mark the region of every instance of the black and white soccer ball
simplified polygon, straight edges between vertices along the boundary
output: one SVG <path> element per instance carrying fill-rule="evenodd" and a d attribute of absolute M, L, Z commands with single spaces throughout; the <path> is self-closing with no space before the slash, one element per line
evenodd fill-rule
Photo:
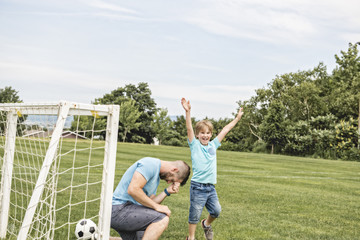
<path fill-rule="evenodd" d="M 80 240 L 96 240 L 97 236 L 97 226 L 92 220 L 88 219 L 81 219 L 77 224 L 76 226 L 75 233 L 76 238 Z"/>

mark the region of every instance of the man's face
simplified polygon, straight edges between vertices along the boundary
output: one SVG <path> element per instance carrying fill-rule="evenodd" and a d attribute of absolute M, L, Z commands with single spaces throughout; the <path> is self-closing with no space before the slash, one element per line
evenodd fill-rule
<path fill-rule="evenodd" d="M 175 174 L 171 172 L 167 172 L 165 173 L 160 173 L 160 179 L 165 180 L 168 184 L 177 182 L 180 183 L 182 182 L 177 178 L 176 174 Z"/>

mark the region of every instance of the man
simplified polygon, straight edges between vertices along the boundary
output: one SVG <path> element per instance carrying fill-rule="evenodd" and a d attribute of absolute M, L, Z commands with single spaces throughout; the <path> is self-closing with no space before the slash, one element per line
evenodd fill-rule
<path fill-rule="evenodd" d="M 142 240 L 152 239 L 150 240 L 158 239 L 167 227 L 171 213 L 170 209 L 165 205 L 160 204 L 166 197 L 179 191 L 179 185 L 184 186 L 190 174 L 190 166 L 183 161 L 165 161 L 154 158 L 147 157 L 139 160 L 127 169 L 114 192 L 112 203 L 112 212 L 111 227 L 117 231 L 121 236 L 123 240 L 144 239 Z M 164 180 L 170 185 L 157 195 L 156 194 L 160 179 Z"/>

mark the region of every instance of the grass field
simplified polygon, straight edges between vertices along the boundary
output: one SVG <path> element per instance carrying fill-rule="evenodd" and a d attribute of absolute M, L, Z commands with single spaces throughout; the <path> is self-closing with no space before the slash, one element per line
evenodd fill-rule
<path fill-rule="evenodd" d="M 218 182 L 216 186 L 222 208 L 221 217 L 213 223 L 216 240 L 247 239 L 332 239 L 360 239 L 360 163 L 272 155 L 219 151 L 217 156 L 218 160 Z M 148 156 L 159 158 L 163 160 L 184 160 L 191 165 L 189 148 L 123 143 L 118 143 L 118 149 L 115 182 L 115 187 L 128 167 L 140 158 Z M 166 198 L 163 204 L 168 205 L 172 212 L 169 226 L 160 239 L 184 240 L 188 232 L 189 182 L 181 189 L 179 194 Z M 199 224 L 196 235 L 197 240 L 204 239 L 202 230 Z M 161 191 L 168 185 L 162 180 L 157 192 Z M 80 190 L 75 195 L 80 197 L 85 194 Z M 100 172 L 90 176 L 102 178 Z M 111 235 L 118 236 L 116 232 L 111 229 Z M 61 219 L 61 216 L 57 216 L 58 221 L 68 221 Z M 99 163 L 104 159 L 99 155 Z M 203 215 L 204 219 L 207 214 L 205 209 Z M 86 159 L 86 155 L 78 157 Z M 61 203 L 61 197 L 56 200 Z M 96 207 L 91 210 L 97 212 Z M 55 239 L 65 239 L 60 237 Z M 62 178 L 66 178 L 66 174 Z"/>
<path fill-rule="evenodd" d="M 220 240 L 241 239 L 343 239 L 360 239 L 360 163 L 284 156 L 220 151 L 219 149 L 217 156 L 218 160 L 218 182 L 216 186 L 222 208 L 221 216 L 213 224 L 216 239 Z M 124 171 L 135 161 L 146 156 L 156 157 L 165 160 L 183 160 L 191 164 L 189 148 L 131 144 L 119 144 L 118 149 L 115 187 Z M 189 204 L 189 184 L 186 184 L 177 195 L 172 195 L 162 203 L 168 205 L 172 212 L 169 227 L 160 239 L 185 239 L 188 229 L 187 221 Z M 201 227 L 197 226 L 196 239 L 204 239 Z M 163 180 L 157 191 L 162 191 L 166 186 Z M 203 210 L 203 218 L 208 214 Z M 117 234 L 112 230 L 112 236 Z"/>

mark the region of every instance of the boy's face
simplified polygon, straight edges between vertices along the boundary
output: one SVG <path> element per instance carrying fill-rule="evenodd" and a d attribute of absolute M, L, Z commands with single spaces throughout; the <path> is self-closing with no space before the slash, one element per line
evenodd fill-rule
<path fill-rule="evenodd" d="M 209 129 L 208 127 L 203 127 L 199 132 L 196 137 L 197 137 L 201 144 L 207 146 L 211 138 L 212 134 L 212 133 Z"/>

